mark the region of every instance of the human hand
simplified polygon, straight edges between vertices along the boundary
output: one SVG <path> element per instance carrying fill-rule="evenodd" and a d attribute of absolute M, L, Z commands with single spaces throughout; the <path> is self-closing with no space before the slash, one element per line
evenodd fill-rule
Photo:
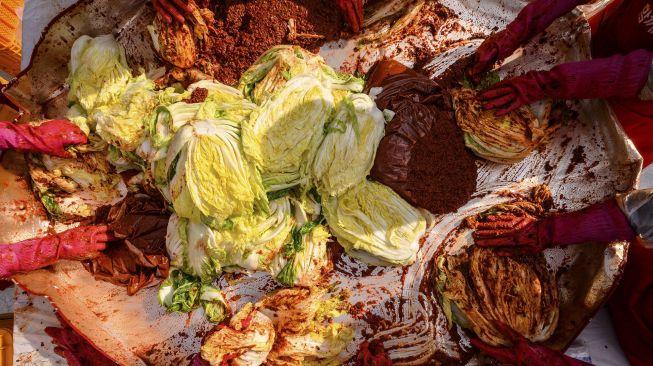
<path fill-rule="evenodd" d="M 168 23 L 172 23 L 173 19 L 181 23 L 185 22 L 185 14 L 192 12 L 187 4 L 182 0 L 152 0 L 152 3 L 158 14 Z"/>
<path fill-rule="evenodd" d="M 67 120 L 49 120 L 37 126 L 26 124 L 17 125 L 11 122 L 0 122 L 0 149 L 10 149 L 22 152 L 28 152 L 41 153 L 66 158 L 71 156 L 65 148 L 71 145 L 84 144 L 89 140 L 82 130 L 71 122 Z"/>
<path fill-rule="evenodd" d="M 7 278 L 17 274 L 27 272 L 48 266 L 62 259 L 79 260 L 93 257 L 106 248 L 107 243 L 115 239 L 106 225 L 84 226 L 70 229 L 61 233 L 40 238 L 26 240 L 19 243 L 0 245 L 0 278 Z"/>
<path fill-rule="evenodd" d="M 517 254 L 536 254 L 547 248 L 549 244 L 547 238 L 538 236 L 538 229 L 537 220 L 532 216 L 525 214 L 520 216 L 512 213 L 493 215 L 488 216 L 485 221 L 479 222 L 473 234 L 475 244 L 484 247 L 489 247 L 496 248 L 499 255 L 509 256 Z"/>
<path fill-rule="evenodd" d="M 502 116 L 525 105 L 545 98 L 560 99 L 621 98 L 632 98 L 637 96 L 645 85 L 651 70 L 651 64 L 653 60 L 653 53 L 643 50 L 638 50 L 626 55 L 617 55 L 606 58 L 562 64 L 555 67 L 549 71 L 531 71 L 524 75 L 502 81 L 479 95 L 479 99 L 483 101 L 485 109 L 497 109 L 496 116 Z"/>
<path fill-rule="evenodd" d="M 523 44 L 536 35 L 543 31 L 558 18 L 570 12 L 577 6 L 589 2 L 589 0 L 533 0 L 526 5 L 512 22 L 507 25 L 505 29 L 488 37 L 477 50 L 472 63 L 468 71 L 468 76 L 477 83 L 485 73 L 491 69 L 495 62 L 501 61 L 509 56 Z"/>
<path fill-rule="evenodd" d="M 538 220 L 528 215 L 519 216 L 514 214 L 490 215 L 483 221 L 478 223 L 473 234 L 476 245 L 497 248 L 498 254 L 506 256 L 519 255 L 530 255 L 538 253 L 545 249 L 555 245 L 561 246 L 591 242 L 607 243 L 619 240 L 632 241 L 636 235 L 627 218 L 615 199 L 607 201 L 590 206 L 582 210 L 573 212 L 557 213 Z"/>
<path fill-rule="evenodd" d="M 362 0 L 336 0 L 337 5 L 345 16 L 353 31 L 357 33 L 362 29 L 363 20 L 364 20 L 363 4 Z"/>

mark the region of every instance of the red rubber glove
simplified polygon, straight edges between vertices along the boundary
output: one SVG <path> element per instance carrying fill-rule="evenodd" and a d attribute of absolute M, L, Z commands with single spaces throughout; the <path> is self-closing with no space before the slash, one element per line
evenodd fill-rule
<path fill-rule="evenodd" d="M 0 278 L 7 278 L 19 273 L 27 272 L 48 266 L 62 259 L 69 259 L 73 260 L 90 258 L 106 248 L 106 243 L 114 239 L 108 231 L 107 226 L 84 226 L 71 229 L 61 233 L 42 238 L 30 239 L 14 244 L 8 244 L 0 245 Z"/>
<path fill-rule="evenodd" d="M 114 366 L 118 365 L 92 346 L 86 339 L 81 336 L 73 329 L 60 319 L 63 328 L 47 327 L 45 331 L 53 340 L 55 347 L 54 351 L 61 356 L 65 358 L 70 366 Z"/>
<path fill-rule="evenodd" d="M 472 345 L 502 363 L 520 366 L 586 366 L 591 364 L 566 356 L 559 352 L 532 343 L 509 327 L 503 324 L 497 324 L 496 326 L 504 335 L 510 339 L 513 344 L 513 348 L 497 347 L 491 346 L 478 339 L 471 339 Z"/>
<path fill-rule="evenodd" d="M 356 366 L 391 366 L 393 365 L 392 361 L 387 354 L 382 343 L 377 341 L 370 342 L 364 341 L 360 346 L 359 352 L 356 361 Z"/>
<path fill-rule="evenodd" d="M 497 215 L 487 217 L 487 221 L 478 224 L 473 235 L 476 245 L 484 247 L 497 247 L 499 255 L 506 256 L 536 254 L 547 248 L 557 245 L 562 246 L 590 242 L 600 242 L 605 243 L 620 240 L 632 241 L 636 235 L 623 212 L 619 207 L 616 200 L 612 199 L 608 201 L 591 206 L 583 210 L 575 212 L 556 214 L 538 221 L 530 216 L 516 216 L 512 214 Z"/>
<path fill-rule="evenodd" d="M 617 55 L 608 58 L 569 63 L 556 66 L 550 71 L 532 71 L 522 76 L 502 81 L 480 95 L 479 99 L 483 101 L 485 109 L 497 109 L 496 116 L 502 116 L 522 106 L 545 98 L 566 99 L 608 98 L 613 97 L 623 98 L 636 97 L 647 82 L 653 59 L 653 53 L 642 50 L 637 50 L 625 56 Z"/>
<path fill-rule="evenodd" d="M 531 38 L 537 34 L 543 31 L 558 18 L 570 12 L 577 6 L 590 2 L 590 0 L 536 0 L 531 2 L 521 10 L 516 19 L 509 24 L 506 29 L 490 36 L 480 45 L 476 52 L 468 73 L 471 78 L 478 83 L 483 74 L 490 70 L 496 61 L 500 61 L 511 55 L 514 51 Z"/>
<path fill-rule="evenodd" d="M 192 11 L 187 4 L 182 0 L 152 0 L 152 4 L 156 10 L 159 15 L 168 23 L 172 23 L 173 19 L 181 23 L 185 23 L 185 18 L 184 14 L 190 13 Z"/>
<path fill-rule="evenodd" d="M 210 363 L 202 358 L 200 353 L 197 353 L 193 358 L 189 366 L 210 366 Z"/>
<path fill-rule="evenodd" d="M 345 15 L 353 31 L 357 33 L 361 30 L 364 18 L 363 9 L 363 0 L 336 0 L 337 5 Z"/>
<path fill-rule="evenodd" d="M 72 156 L 64 149 L 70 145 L 83 144 L 87 143 L 88 139 L 81 129 L 67 120 L 51 120 L 36 126 L 25 124 L 20 125 L 4 121 L 0 121 L 0 150 L 15 150 L 21 152 L 33 152 L 46 154 L 65 158 Z"/>

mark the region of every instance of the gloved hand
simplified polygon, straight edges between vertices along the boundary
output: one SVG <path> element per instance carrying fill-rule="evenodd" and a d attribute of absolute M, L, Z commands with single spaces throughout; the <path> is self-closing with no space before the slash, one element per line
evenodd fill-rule
<path fill-rule="evenodd" d="M 520 366 L 583 366 L 591 364 L 566 356 L 559 352 L 532 343 L 509 327 L 504 324 L 496 324 L 497 328 L 510 339 L 513 344 L 512 348 L 490 346 L 478 339 L 471 339 L 472 345 L 502 363 Z"/>
<path fill-rule="evenodd" d="M 173 19 L 181 23 L 185 22 L 184 14 L 192 12 L 186 3 L 182 0 L 152 0 L 152 4 L 156 10 L 159 15 L 168 23 L 172 23 Z"/>
<path fill-rule="evenodd" d="M 118 365 L 96 349 L 84 338 L 77 333 L 60 318 L 62 324 L 62 328 L 49 327 L 45 328 L 45 332 L 52 338 L 55 345 L 54 351 L 61 356 L 65 358 L 70 366 L 116 366 Z"/>
<path fill-rule="evenodd" d="M 646 83 L 650 72 L 653 59 L 653 53 L 642 50 L 637 50 L 625 56 L 617 55 L 608 58 L 570 63 L 559 65 L 548 71 L 532 71 L 522 76 L 504 80 L 482 93 L 478 98 L 484 102 L 485 109 L 497 109 L 496 116 L 502 116 L 522 106 L 545 98 L 562 99 L 578 99 L 620 97 L 624 98 L 637 96 Z"/>
<path fill-rule="evenodd" d="M 369 343 L 365 340 L 360 346 L 359 352 L 356 361 L 356 366 L 392 366 L 392 361 L 387 354 L 381 342 L 375 341 Z"/>
<path fill-rule="evenodd" d="M 500 61 L 511 55 L 515 50 L 535 35 L 543 31 L 558 18 L 570 12 L 577 6 L 583 4 L 587 3 L 591 0 L 536 0 L 531 2 L 521 10 L 516 19 L 509 24 L 505 30 L 496 33 L 489 37 L 480 45 L 475 54 L 468 73 L 472 80 L 478 83 L 483 74 L 490 70 L 495 62 Z"/>
<path fill-rule="evenodd" d="M 363 7 L 363 0 L 336 0 L 337 5 L 345 15 L 353 31 L 357 33 L 361 30 L 364 18 Z"/>
<path fill-rule="evenodd" d="M 210 366 L 210 363 L 202 358 L 200 353 L 197 353 L 193 358 L 189 366 Z"/>
<path fill-rule="evenodd" d="M 58 234 L 47 236 L 43 238 L 29 239 L 18 243 L 0 245 L 0 278 L 7 278 L 19 273 L 27 272 L 48 266 L 61 259 L 70 259 L 74 260 L 90 258 L 106 248 L 106 243 L 114 239 L 106 226 L 86 226 L 74 228 Z"/>
<path fill-rule="evenodd" d="M 36 126 L 25 124 L 20 125 L 4 121 L 0 122 L 0 150 L 5 150 L 9 149 L 21 152 L 37 152 L 60 157 L 70 157 L 70 155 L 65 149 L 68 145 L 84 144 L 89 140 L 80 128 L 66 120 L 51 120 Z"/>
<path fill-rule="evenodd" d="M 620 240 L 632 241 L 636 235 L 623 212 L 619 207 L 616 200 L 612 199 L 608 201 L 594 205 L 580 211 L 558 214 L 539 220 L 527 215 L 523 216 L 517 216 L 510 214 L 488 216 L 486 221 L 478 223 L 474 234 L 475 244 L 484 247 L 497 247 L 499 255 L 509 256 L 513 255 L 536 254 L 547 248 L 558 245 L 568 245 L 589 242 L 600 242 L 605 243 Z"/>

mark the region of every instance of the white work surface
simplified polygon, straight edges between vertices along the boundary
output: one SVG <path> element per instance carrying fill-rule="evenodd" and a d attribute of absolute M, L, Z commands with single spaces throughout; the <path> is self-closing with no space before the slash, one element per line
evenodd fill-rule
<path fill-rule="evenodd" d="M 66 360 L 54 353 L 50 338 L 42 331 L 47 326 L 57 326 L 59 322 L 54 314 L 54 310 L 47 300 L 41 297 L 33 297 L 18 289 L 11 288 L 0 292 L 0 313 L 11 312 L 15 313 L 14 338 L 14 355 L 22 354 L 22 358 L 13 360 L 16 365 L 66 365 Z M 616 366 L 629 365 L 624 357 L 614 334 L 607 310 L 602 309 L 573 344 L 568 353 L 573 356 L 600 366 Z M 30 55 L 44 28 L 54 16 L 70 5 L 76 2 L 75 0 L 26 0 L 25 5 L 25 12 L 23 18 L 23 53 L 22 66 L 26 67 L 29 62 Z M 641 188 L 653 187 L 653 165 L 644 170 Z"/>

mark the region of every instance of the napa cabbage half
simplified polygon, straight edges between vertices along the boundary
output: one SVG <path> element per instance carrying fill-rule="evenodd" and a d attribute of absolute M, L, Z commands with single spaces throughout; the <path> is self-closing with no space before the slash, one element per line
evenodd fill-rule
<path fill-rule="evenodd" d="M 416 260 L 416 254 L 419 249 L 419 242 L 426 229 L 426 220 L 420 211 L 409 204 L 387 186 L 374 182 L 365 180 L 338 197 L 323 198 L 324 212 L 327 221 L 333 233 L 349 255 L 372 265 L 386 265 L 403 266 L 411 264 Z"/>
<path fill-rule="evenodd" d="M 250 121 L 243 124 L 243 133 L 242 138 L 244 150 L 249 159 L 257 164 L 261 172 L 265 186 L 269 192 L 308 183 L 308 170 L 318 148 L 324 137 L 324 128 L 334 108 L 334 100 L 330 91 L 316 77 L 304 75 L 292 79 L 272 97 L 255 110 L 250 117 Z"/>
<path fill-rule="evenodd" d="M 383 112 L 379 110 L 373 100 L 367 94 L 350 94 L 338 104 L 334 118 L 329 123 L 326 128 L 327 134 L 316 155 L 312 170 L 314 183 L 321 195 L 334 196 L 340 194 L 365 179 L 373 166 L 375 154 L 380 141 L 384 134 L 385 122 Z"/>

